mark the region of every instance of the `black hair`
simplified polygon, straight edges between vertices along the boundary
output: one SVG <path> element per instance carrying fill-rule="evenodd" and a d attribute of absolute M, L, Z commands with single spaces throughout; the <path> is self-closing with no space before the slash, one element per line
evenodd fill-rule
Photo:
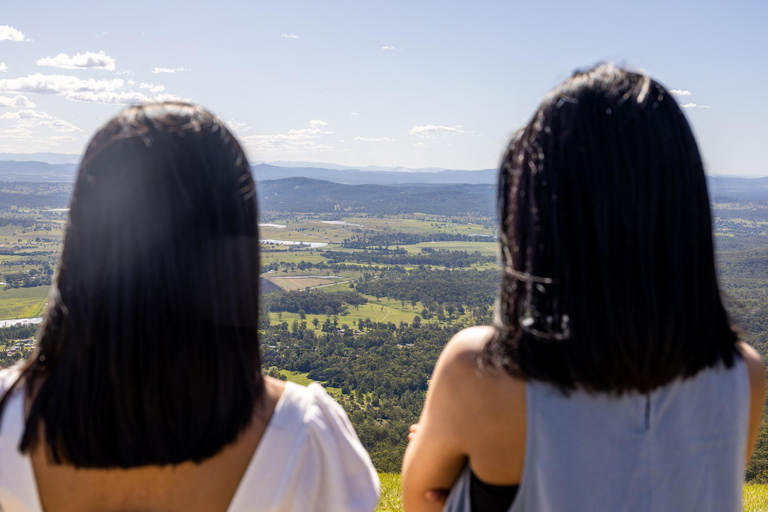
<path fill-rule="evenodd" d="M 629 72 L 610 65 L 600 65 L 588 71 L 579 71 L 548 95 L 529 123 L 514 136 L 500 166 L 499 195 L 502 280 L 494 336 L 485 348 L 482 360 L 521 378 L 548 382 L 567 392 L 578 387 L 593 392 L 648 392 L 677 378 L 685 378 L 721 362 L 730 368 L 737 356 L 737 337 L 722 302 L 716 275 L 711 215 L 704 169 L 694 136 L 682 111 L 664 87 L 644 74 Z"/>
<path fill-rule="evenodd" d="M 69 219 L 58 271 L 35 350 L 17 380 L 0 402 L 1 413 L 15 387 L 23 382 L 31 402 L 19 450 L 32 450 L 43 438 L 51 461 L 83 468 L 126 468 L 206 460 L 231 442 L 250 424 L 263 392 L 258 337 L 259 242 L 255 185 L 242 147 L 219 119 L 196 105 L 173 102 L 129 107 L 95 133 L 82 160 L 71 200 Z"/>

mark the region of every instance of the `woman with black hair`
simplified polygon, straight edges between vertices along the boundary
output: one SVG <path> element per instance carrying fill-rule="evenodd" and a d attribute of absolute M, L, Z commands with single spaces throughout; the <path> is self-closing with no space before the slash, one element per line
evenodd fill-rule
<path fill-rule="evenodd" d="M 241 146 L 220 120 L 199 107 L 181 102 L 129 107 L 97 132 L 83 157 L 73 195 L 58 273 L 34 353 L 24 365 L 0 372 L 0 511 L 162 511 L 372 511 L 378 499 L 378 477 L 341 407 L 316 384 L 307 388 L 261 376 L 259 342 L 259 246 L 255 184 Z"/>
<path fill-rule="evenodd" d="M 575 512 L 614 511 L 724 512 L 740 510 L 744 469 L 755 445 L 765 398 L 765 367 L 755 350 L 739 341 L 722 303 L 716 275 L 710 210 L 705 175 L 697 146 L 684 114 L 665 88 L 647 76 L 604 65 L 576 74 L 549 94 L 527 126 L 515 135 L 501 164 L 499 192 L 502 279 L 495 326 L 462 330 L 445 348 L 436 365 L 424 409 L 405 456 L 403 471 L 404 504 L 407 512 L 438 510 L 446 489 L 452 489 L 444 510 Z"/>

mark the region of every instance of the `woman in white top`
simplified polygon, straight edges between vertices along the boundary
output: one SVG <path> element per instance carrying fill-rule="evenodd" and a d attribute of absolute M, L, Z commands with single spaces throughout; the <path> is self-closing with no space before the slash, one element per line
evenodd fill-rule
<path fill-rule="evenodd" d="M 0 508 L 3 512 L 112 511 L 372 511 L 378 499 L 378 477 L 342 409 L 317 384 L 306 388 L 261 376 L 258 338 L 259 245 L 255 186 L 243 150 L 221 121 L 200 107 L 180 102 L 130 107 L 108 123 L 93 138 L 83 158 L 73 195 L 59 271 L 34 353 L 23 365 L 0 372 Z"/>

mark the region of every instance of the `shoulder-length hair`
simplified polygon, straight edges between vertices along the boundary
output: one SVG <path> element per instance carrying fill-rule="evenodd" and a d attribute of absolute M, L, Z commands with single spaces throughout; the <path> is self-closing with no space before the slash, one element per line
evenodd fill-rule
<path fill-rule="evenodd" d="M 518 377 L 548 382 L 566 392 L 578 387 L 593 392 L 650 391 L 679 377 L 685 378 L 720 362 L 731 368 L 737 353 L 737 338 L 722 302 L 716 276 L 710 207 L 704 171 L 696 141 L 681 109 L 663 86 L 643 74 L 625 71 L 608 64 L 577 73 L 549 94 L 529 123 L 514 136 L 502 161 L 498 190 L 502 278 L 496 318 L 496 334 L 484 349 L 484 360 Z"/>
<path fill-rule="evenodd" d="M 23 383 L 31 403 L 19 449 L 27 452 L 43 440 L 52 461 L 84 468 L 117 468 L 197 462 L 216 454 L 250 423 L 263 390 L 257 334 L 258 322 L 259 247 L 255 185 L 242 147 L 219 119 L 198 106 L 184 103 L 162 103 L 128 108 L 97 132 L 83 157 L 71 201 L 69 217 L 58 272 L 34 352 L 15 383 L 0 401 L 0 413 L 14 389 Z"/>

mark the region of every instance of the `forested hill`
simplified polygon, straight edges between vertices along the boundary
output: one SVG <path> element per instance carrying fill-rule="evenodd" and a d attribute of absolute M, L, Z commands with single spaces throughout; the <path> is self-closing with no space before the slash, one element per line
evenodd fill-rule
<path fill-rule="evenodd" d="M 456 170 L 446 170 L 435 172 L 417 172 L 377 171 L 353 169 L 336 169 L 316 167 L 285 167 L 266 164 L 252 165 L 253 173 L 257 180 L 274 180 L 295 177 L 302 177 L 346 184 L 377 184 L 382 185 L 428 183 L 457 184 L 461 183 L 472 184 L 496 184 L 498 171 L 494 169 L 476 171 Z"/>
<path fill-rule="evenodd" d="M 446 184 L 395 186 L 369 185 L 347 185 L 305 178 L 289 178 L 287 179 L 260 182 L 257 187 L 259 195 L 261 212 L 309 213 L 345 212 L 379 214 L 423 213 L 452 216 L 469 214 L 490 217 L 495 216 L 495 185 Z"/>

